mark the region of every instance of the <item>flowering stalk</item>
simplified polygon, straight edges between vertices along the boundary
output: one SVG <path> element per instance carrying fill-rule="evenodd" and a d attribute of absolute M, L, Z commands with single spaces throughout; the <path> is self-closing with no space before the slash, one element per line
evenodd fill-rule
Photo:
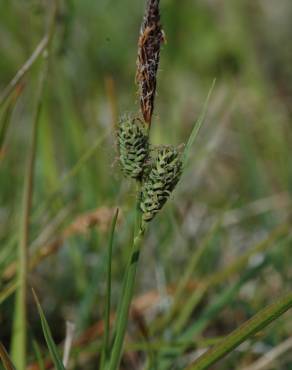
<path fill-rule="evenodd" d="M 163 41 L 163 33 L 160 23 L 159 0 L 148 0 L 145 16 L 142 24 L 138 47 L 137 72 L 136 77 L 139 87 L 141 109 L 144 121 L 138 118 L 125 117 L 119 122 L 117 130 L 117 141 L 119 152 L 119 160 L 122 171 L 125 176 L 136 180 L 138 185 L 136 211 L 136 223 L 133 241 L 131 246 L 123 283 L 122 296 L 118 309 L 113 346 L 107 370 L 117 370 L 119 366 L 128 319 L 130 306 L 134 291 L 136 273 L 140 251 L 144 238 L 146 228 L 149 223 L 164 205 L 180 179 L 183 167 L 182 156 L 175 147 L 160 147 L 155 158 L 151 157 L 149 141 L 149 133 L 154 106 L 154 102 L 156 90 L 156 76 L 158 68 L 161 42 Z"/>
<path fill-rule="evenodd" d="M 140 223 L 136 225 L 137 233 L 135 234 L 129 255 L 126 271 L 123 284 L 124 284 L 123 294 L 120 307 L 119 307 L 117 319 L 116 324 L 116 335 L 114 341 L 110 360 L 108 370 L 114 370 L 118 369 L 121 356 L 122 350 L 128 319 L 130 306 L 134 292 L 136 272 L 140 254 L 141 247 L 144 239 L 144 235 L 146 230 L 146 224 L 138 222 Z M 141 215 L 137 207 L 137 220 L 141 220 Z"/>

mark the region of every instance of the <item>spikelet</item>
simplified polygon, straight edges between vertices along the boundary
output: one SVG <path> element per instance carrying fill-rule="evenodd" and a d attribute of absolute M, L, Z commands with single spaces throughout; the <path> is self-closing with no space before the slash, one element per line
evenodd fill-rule
<path fill-rule="evenodd" d="M 143 220 L 146 222 L 150 222 L 163 206 L 169 197 L 179 180 L 182 172 L 182 167 L 181 154 L 176 148 L 168 146 L 169 147 L 163 147 L 158 150 L 157 157 L 149 167 L 144 176 L 144 180 L 142 185 L 140 206 L 143 216 Z"/>
<path fill-rule="evenodd" d="M 145 162 L 148 156 L 149 150 L 148 131 L 146 126 L 141 120 L 136 118 L 125 117 L 120 120 L 118 127 L 118 131 L 117 135 L 118 139 L 119 155 L 119 159 L 121 166 L 124 175 L 131 178 L 140 180 L 142 176 Z"/>
<path fill-rule="evenodd" d="M 139 92 L 141 109 L 145 122 L 151 125 L 151 121 L 154 108 L 154 101 L 156 90 L 156 85 L 157 83 L 156 78 L 160 56 L 160 48 L 161 44 L 164 40 L 164 34 L 161 27 L 160 21 L 159 0 L 148 0 L 144 17 L 141 27 L 138 45 L 137 70 L 136 77 L 136 81 L 139 86 Z"/>

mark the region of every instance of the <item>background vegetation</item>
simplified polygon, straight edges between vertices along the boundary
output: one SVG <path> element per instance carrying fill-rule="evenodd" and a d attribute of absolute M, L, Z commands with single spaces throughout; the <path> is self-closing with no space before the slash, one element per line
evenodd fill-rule
<path fill-rule="evenodd" d="M 159 364 L 158 369 L 182 369 L 207 347 L 234 329 L 291 287 L 292 276 L 290 231 L 292 178 L 291 153 L 292 94 L 291 1 L 255 0 L 161 0 L 162 21 L 167 40 L 162 50 L 155 112 L 152 129 L 152 142 L 178 144 L 186 140 L 200 112 L 213 79 L 217 79 L 205 124 L 196 143 L 189 166 L 171 201 L 151 225 L 141 257 L 136 291 L 122 367 L 126 369 L 138 369 L 146 359 Z M 102 322 L 106 291 L 106 262 L 109 227 L 115 208 L 121 208 L 113 253 L 112 310 L 114 314 L 119 297 L 126 259 L 126 248 L 132 236 L 134 191 L 131 183 L 123 179 L 116 160 L 114 128 L 119 115 L 139 109 L 134 81 L 138 34 L 144 8 L 144 1 L 68 0 L 60 3 L 46 73 L 41 55 L 1 107 L 0 156 L 0 340 L 9 350 L 13 329 L 19 239 L 23 241 L 23 219 L 29 222 L 29 286 L 36 290 L 55 340 L 59 345 L 65 339 L 65 321 L 72 321 L 76 325 L 70 369 L 96 369 L 103 331 Z M 31 0 L 0 0 L 0 87 L 2 92 L 45 34 L 51 2 Z M 291 350 L 284 350 L 264 367 L 256 367 L 255 361 L 275 348 L 291 348 L 292 319 L 290 311 L 217 364 L 213 369 L 292 369 Z M 31 369 L 36 369 L 36 341 L 44 359 L 49 359 L 35 303 L 29 288 L 28 301 L 28 361 Z M 39 97 L 39 81 L 42 74 L 47 75 L 41 97 L 41 112 L 38 122 L 30 217 L 23 216 L 24 184 L 31 180 L 26 160 L 31 156 L 32 133 Z"/>

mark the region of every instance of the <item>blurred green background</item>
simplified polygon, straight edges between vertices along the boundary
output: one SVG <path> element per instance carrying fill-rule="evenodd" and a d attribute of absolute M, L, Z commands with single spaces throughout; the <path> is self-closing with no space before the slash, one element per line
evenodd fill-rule
<path fill-rule="evenodd" d="M 168 313 L 172 304 L 174 288 L 179 284 L 192 256 L 202 249 L 177 313 L 170 323 L 151 337 L 153 341 L 191 340 L 190 348 L 177 354 L 170 345 L 159 345 L 156 356 L 172 361 L 164 368 L 181 369 L 200 345 L 191 342 L 225 335 L 291 286 L 292 276 L 290 227 L 292 179 L 292 26 L 292 0 L 161 0 L 161 16 L 167 42 L 162 48 L 155 110 L 151 134 L 152 144 L 180 144 L 186 141 L 199 115 L 214 77 L 217 83 L 209 105 L 207 118 L 194 148 L 189 166 L 172 199 L 152 224 L 139 267 L 136 295 L 144 297 L 143 316 L 150 328 Z M 126 258 L 125 249 L 131 238 L 135 190 L 130 182 L 122 178 L 117 161 L 114 130 L 119 116 L 128 112 L 138 113 L 139 106 L 135 83 L 137 41 L 145 4 L 143 0 L 108 0 L 88 1 L 67 0 L 60 3 L 49 61 L 38 131 L 32 209 L 29 240 L 31 256 L 56 242 L 58 246 L 45 258 L 38 262 L 30 275 L 29 286 L 35 286 L 57 343 L 64 339 L 65 321 L 70 320 L 76 324 L 76 338 L 87 337 L 86 345 L 77 344 L 72 359 L 72 368 L 95 369 L 101 335 L 96 330 L 91 338 L 88 332 L 102 318 L 105 292 L 105 266 L 108 225 L 114 207 L 121 207 L 121 218 L 117 232 L 113 264 L 113 311 L 118 301 Z M 23 188 L 36 104 L 39 78 L 44 63 L 41 56 L 23 79 L 22 89 L 7 116 L 9 100 L 1 106 L 0 189 L 0 266 L 1 276 L 0 339 L 9 348 L 13 318 L 14 294 L 8 293 L 15 276 L 13 266 L 17 259 Z M 0 0 L 0 92 L 4 89 L 31 54 L 45 33 L 52 1 L 38 0 Z M 287 339 L 292 332 L 291 311 L 267 329 L 264 334 L 219 363 L 214 369 L 243 369 L 274 346 Z M 189 313 L 182 313 L 197 286 L 233 263 L 263 240 L 268 240 L 266 249 L 252 255 L 241 268 L 235 269 L 210 287 L 198 306 L 189 302 Z M 36 339 L 46 353 L 38 316 L 33 300 L 29 295 L 30 362 L 36 361 L 31 339 Z M 124 360 L 124 369 L 140 368 L 146 353 L 132 349 Z M 292 369 L 291 352 L 283 355 L 272 369 Z M 133 319 L 128 341 L 134 343 L 142 340 Z"/>

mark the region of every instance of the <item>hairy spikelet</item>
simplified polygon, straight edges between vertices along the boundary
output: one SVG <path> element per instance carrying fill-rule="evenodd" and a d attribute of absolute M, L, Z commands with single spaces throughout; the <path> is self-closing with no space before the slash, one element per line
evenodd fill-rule
<path fill-rule="evenodd" d="M 117 137 L 118 135 L 119 158 L 122 170 L 126 177 L 130 177 L 136 179 L 141 179 L 143 172 L 144 164 L 148 156 L 149 148 L 148 133 L 146 125 L 142 121 L 138 119 L 133 119 L 126 117 L 121 119 L 119 123 Z"/>
<path fill-rule="evenodd" d="M 173 147 L 163 147 L 158 150 L 157 157 L 149 167 L 143 183 L 142 185 L 140 207 L 143 214 L 143 220 L 146 222 L 150 222 L 163 206 L 169 197 L 179 180 L 182 172 L 182 166 L 181 155 L 177 149 Z"/>
<path fill-rule="evenodd" d="M 163 33 L 160 22 L 159 4 L 159 0 L 148 0 L 145 15 L 141 27 L 138 48 L 137 68 L 136 79 L 139 86 L 139 91 L 141 110 L 145 121 L 150 125 L 154 108 L 154 101 L 156 90 L 156 77 L 159 63 L 160 53 L 160 46 L 164 39 Z"/>

